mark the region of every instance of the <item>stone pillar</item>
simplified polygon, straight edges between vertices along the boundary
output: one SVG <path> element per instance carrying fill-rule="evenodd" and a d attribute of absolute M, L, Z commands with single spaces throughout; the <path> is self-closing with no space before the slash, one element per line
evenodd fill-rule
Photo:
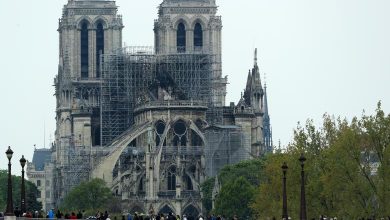
<path fill-rule="evenodd" d="M 187 29 L 186 34 L 186 51 L 190 52 L 194 51 L 194 30 L 192 29 Z"/>
<path fill-rule="evenodd" d="M 96 29 L 92 28 L 90 29 L 88 29 L 88 36 L 89 40 L 88 47 L 89 45 L 88 59 L 89 63 L 88 76 L 91 78 L 95 77 L 96 73 L 96 67 L 95 69 L 96 61 Z"/>
<path fill-rule="evenodd" d="M 165 33 L 164 35 L 165 39 L 164 43 L 166 48 L 165 52 L 172 53 L 177 51 L 176 46 L 177 37 L 176 34 L 176 29 L 172 29 L 168 27 L 165 27 Z"/>
<path fill-rule="evenodd" d="M 104 53 L 108 53 L 112 52 L 114 43 L 113 33 L 113 29 L 104 28 L 103 31 L 104 29 Z"/>
<path fill-rule="evenodd" d="M 204 29 L 203 32 L 203 50 L 207 49 L 208 50 L 207 52 L 211 51 L 209 45 L 210 47 L 210 31 L 207 27 L 207 29 Z"/>
<path fill-rule="evenodd" d="M 176 172 L 176 197 L 177 199 L 181 198 L 181 189 L 182 183 L 181 179 L 182 175 L 181 170 L 181 161 L 180 156 L 181 155 L 177 156 L 177 162 L 176 160 L 177 165 Z M 179 155 L 180 153 L 180 147 L 181 149 L 180 143 L 178 147 L 179 149 Z"/>
<path fill-rule="evenodd" d="M 74 77 L 78 77 L 77 78 L 81 77 L 81 38 L 81 29 L 77 29 L 75 32 L 75 40 L 75 58 L 73 70 L 74 70 Z"/>

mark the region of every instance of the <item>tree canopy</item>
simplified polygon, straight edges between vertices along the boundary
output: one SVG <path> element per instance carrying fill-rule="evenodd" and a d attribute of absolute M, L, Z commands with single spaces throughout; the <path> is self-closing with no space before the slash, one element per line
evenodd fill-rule
<path fill-rule="evenodd" d="M 282 212 L 282 178 L 281 165 L 285 160 L 289 167 L 287 174 L 287 185 L 288 207 L 289 214 L 293 219 L 297 219 L 299 215 L 300 199 L 300 164 L 298 160 L 300 154 L 304 153 L 307 159 L 305 164 L 306 180 L 306 194 L 308 218 L 316 218 L 320 215 L 335 216 L 350 219 L 387 216 L 390 214 L 390 115 L 385 115 L 379 102 L 375 115 L 369 116 L 364 115 L 359 119 L 355 117 L 349 123 L 346 119 L 336 118 L 326 114 L 323 118 L 323 124 L 321 128 L 315 128 L 313 120 L 308 120 L 305 126 L 298 125 L 294 133 L 294 139 L 285 152 L 272 155 L 265 161 L 264 173 L 265 181 L 258 186 L 252 208 L 258 219 L 264 219 L 268 217 L 280 217 Z"/>
<path fill-rule="evenodd" d="M 232 217 L 232 216 L 237 215 L 238 217 L 245 218 L 251 215 L 250 205 L 253 199 L 255 190 L 259 185 L 262 180 L 262 170 L 265 159 L 263 158 L 259 158 L 253 160 L 243 161 L 237 164 L 225 166 L 219 173 L 218 178 L 220 185 L 220 191 L 215 201 L 215 210 L 211 210 L 212 206 L 212 193 L 215 182 L 215 178 L 211 178 L 205 181 L 202 185 L 203 203 L 208 213 L 210 212 Z"/>
<path fill-rule="evenodd" d="M 72 189 L 64 199 L 63 203 L 61 205 L 61 209 L 68 210 L 92 210 L 94 211 L 100 208 L 109 207 L 112 202 L 114 201 L 113 196 L 110 190 L 102 179 L 93 179 L 87 182 L 84 182 Z"/>
<path fill-rule="evenodd" d="M 41 202 L 38 202 L 37 199 L 39 192 L 36 186 L 31 182 L 27 180 L 25 180 L 26 198 L 26 205 L 27 211 L 34 211 L 41 210 L 42 206 Z M 6 209 L 8 182 L 8 171 L 6 170 L 0 170 L 0 182 L 4 184 L 0 184 L 0 206 L 1 210 L 5 210 Z M 17 206 L 20 210 L 21 198 L 21 183 L 22 179 L 20 176 L 16 176 L 12 175 L 13 203 L 13 207 L 16 209 Z"/>
<path fill-rule="evenodd" d="M 375 114 L 371 115 L 364 115 L 349 120 L 324 114 L 321 127 L 316 127 L 314 120 L 307 120 L 305 125 L 298 124 L 295 130 L 293 139 L 283 152 L 277 151 L 264 157 L 227 166 L 220 171 L 218 178 L 221 188 L 215 202 L 215 210 L 209 211 L 218 214 L 224 214 L 229 217 L 235 214 L 242 218 L 251 215 L 251 219 L 279 219 L 282 214 L 282 165 L 284 161 L 288 164 L 287 177 L 288 214 L 293 219 L 298 219 L 300 208 L 301 170 L 299 159 L 302 152 L 307 159 L 305 163 L 305 182 L 308 219 L 317 218 L 321 215 L 346 219 L 390 217 L 390 115 L 385 115 L 379 102 Z M 209 179 L 202 186 L 203 198 L 208 211 L 211 206 L 211 196 L 214 185 L 214 179 Z"/>

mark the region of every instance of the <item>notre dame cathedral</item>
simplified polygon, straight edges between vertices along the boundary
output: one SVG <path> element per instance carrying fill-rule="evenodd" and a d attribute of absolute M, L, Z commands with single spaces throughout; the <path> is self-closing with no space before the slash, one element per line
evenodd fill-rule
<path fill-rule="evenodd" d="M 221 45 L 222 25 L 221 16 L 217 15 L 217 6 L 215 0 L 163 0 L 158 9 L 158 17 L 154 23 L 154 47 L 122 47 L 122 30 L 124 26 L 115 1 L 103 0 L 69 0 L 59 21 L 59 60 L 58 73 L 54 80 L 56 101 L 56 124 L 55 139 L 50 149 L 36 149 L 32 161 L 28 165 L 28 175 L 30 180 L 36 183 L 41 192 L 40 198 L 45 209 L 57 207 L 70 190 L 81 182 L 94 178 L 102 178 L 116 197 L 121 198 L 123 211 L 150 213 L 171 212 L 181 215 L 196 216 L 204 211 L 201 202 L 202 195 L 200 185 L 209 177 L 215 176 L 223 166 L 263 155 L 273 150 L 271 129 L 267 103 L 266 87 L 262 84 L 255 50 L 254 64 L 248 75 L 246 87 L 237 103 L 225 104 L 227 77 L 222 77 Z"/>

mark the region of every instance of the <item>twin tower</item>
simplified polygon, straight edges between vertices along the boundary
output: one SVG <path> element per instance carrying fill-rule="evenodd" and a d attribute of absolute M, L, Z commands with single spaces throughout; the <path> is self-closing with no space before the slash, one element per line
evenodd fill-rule
<path fill-rule="evenodd" d="M 237 104 L 225 105 L 227 78 L 222 76 L 221 45 L 222 20 L 217 14 L 216 0 L 163 0 L 158 9 L 158 18 L 154 24 L 154 50 L 126 53 L 122 46 L 122 30 L 124 26 L 115 1 L 103 0 L 69 0 L 63 9 L 62 17 L 59 21 L 59 70 L 54 82 L 56 91 L 56 126 L 55 139 L 51 151 L 51 161 L 45 168 L 42 181 L 46 183 L 41 198 L 46 209 L 58 205 L 70 190 L 81 182 L 94 177 L 102 178 L 117 196 L 122 197 L 122 208 L 146 213 L 173 212 L 194 217 L 206 210 L 202 208 L 200 186 L 207 177 L 216 175 L 223 166 L 258 156 L 273 150 L 267 104 L 266 93 L 262 86 L 256 57 L 253 69 L 249 73 L 245 91 Z"/>
<path fill-rule="evenodd" d="M 69 0 L 68 4 L 64 7 L 62 17 L 59 22 L 60 44 L 60 64 L 63 69 L 63 74 L 72 79 L 77 80 L 81 83 L 90 82 L 100 78 L 100 55 L 106 53 L 112 53 L 122 47 L 122 30 L 124 27 L 121 16 L 117 14 L 117 8 L 115 1 L 103 0 Z M 158 18 L 154 23 L 155 43 L 155 54 L 170 54 L 191 52 L 206 52 L 215 55 L 216 59 L 214 63 L 212 80 L 213 82 L 213 101 L 215 105 L 222 106 L 225 104 L 226 87 L 227 82 L 225 78 L 222 78 L 221 61 L 221 34 L 222 24 L 221 17 L 217 15 L 217 6 L 214 0 L 165 0 L 159 5 Z M 58 92 L 65 92 L 65 97 L 60 97 L 66 100 L 68 106 L 72 100 L 68 100 L 76 94 L 66 90 Z M 97 99 L 93 93 L 91 99 Z"/>

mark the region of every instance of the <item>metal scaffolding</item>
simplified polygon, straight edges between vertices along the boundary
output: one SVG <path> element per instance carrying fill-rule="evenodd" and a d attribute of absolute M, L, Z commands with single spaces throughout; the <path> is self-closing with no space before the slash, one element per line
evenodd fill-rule
<path fill-rule="evenodd" d="M 154 69 L 155 57 L 149 48 L 138 48 L 138 51 L 133 48 L 124 48 L 114 54 L 102 55 L 102 70 L 101 93 L 101 141 L 102 145 L 106 145 L 129 128 L 133 121 L 132 110 L 134 107 L 136 100 L 141 97 L 145 90 L 152 81 L 152 69 Z"/>
<path fill-rule="evenodd" d="M 246 152 L 243 147 L 244 143 L 244 134 L 241 127 L 233 125 L 219 125 L 215 126 L 212 126 L 205 130 L 205 135 L 207 142 L 205 148 L 206 174 L 208 177 L 217 175 L 220 170 L 226 165 L 233 164 L 237 163 L 243 160 L 246 160 L 251 158 L 250 152 Z"/>
<path fill-rule="evenodd" d="M 159 88 L 166 90 L 177 100 L 184 100 L 203 101 L 209 104 L 209 111 L 213 112 L 212 100 L 211 100 L 213 65 L 216 61 L 215 56 L 209 54 L 197 52 L 190 53 L 162 54 L 154 54 L 153 48 L 149 47 L 128 47 L 111 54 L 102 55 L 101 109 L 101 140 L 102 145 L 106 145 L 130 127 L 133 123 L 133 111 L 136 106 L 151 100 L 154 101 L 159 99 Z"/>

